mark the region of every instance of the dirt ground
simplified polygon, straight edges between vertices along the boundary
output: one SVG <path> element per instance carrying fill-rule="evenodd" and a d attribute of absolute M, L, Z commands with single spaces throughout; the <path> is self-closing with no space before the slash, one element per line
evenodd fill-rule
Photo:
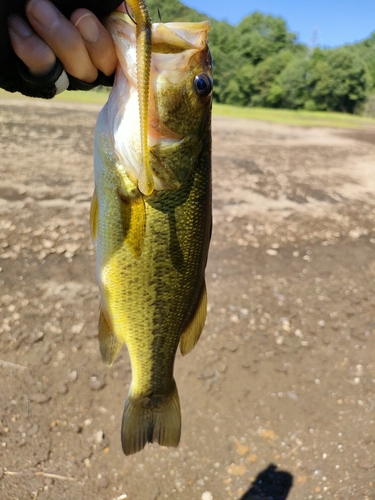
<path fill-rule="evenodd" d="M 2 500 L 160 499 L 199 500 L 240 500 L 375 499 L 375 131 L 308 129 L 213 117 L 214 229 L 207 271 L 209 299 L 208 321 L 199 344 L 187 358 L 177 357 L 175 371 L 181 402 L 183 425 L 181 444 L 176 450 L 149 444 L 144 451 L 128 458 L 122 454 L 120 440 L 121 415 L 131 376 L 128 354 L 124 348 L 111 369 L 101 362 L 97 341 L 98 295 L 88 221 L 90 200 L 93 189 L 92 158 L 93 131 L 98 107 L 7 100 L 0 101 L 0 494 Z"/>

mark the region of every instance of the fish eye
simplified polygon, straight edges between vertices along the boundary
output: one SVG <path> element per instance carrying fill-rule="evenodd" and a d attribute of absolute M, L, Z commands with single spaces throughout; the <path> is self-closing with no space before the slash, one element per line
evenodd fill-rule
<path fill-rule="evenodd" d="M 200 97 L 206 97 L 211 93 L 213 85 L 211 77 L 208 75 L 203 73 L 195 76 L 193 84 L 194 90 L 196 94 Z"/>

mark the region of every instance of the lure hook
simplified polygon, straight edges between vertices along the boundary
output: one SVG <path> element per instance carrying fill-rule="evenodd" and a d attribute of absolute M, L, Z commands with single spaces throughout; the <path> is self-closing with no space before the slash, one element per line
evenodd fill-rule
<path fill-rule="evenodd" d="M 125 4 L 125 9 L 127 14 L 131 20 L 134 24 L 135 25 L 137 25 L 137 23 L 130 13 L 128 9 L 128 6 L 126 1 L 124 2 Z"/>

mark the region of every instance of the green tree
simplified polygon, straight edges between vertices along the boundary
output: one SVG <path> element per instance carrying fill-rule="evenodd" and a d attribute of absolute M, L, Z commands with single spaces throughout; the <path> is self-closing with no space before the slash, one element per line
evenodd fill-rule
<path fill-rule="evenodd" d="M 270 90 L 273 86 L 276 78 L 287 65 L 293 56 L 291 52 L 287 51 L 282 51 L 269 57 L 265 60 L 255 66 L 251 82 L 252 88 L 252 92 L 250 102 L 250 106 L 258 106 L 273 107 L 274 103 L 274 94 L 270 95 Z"/>
<path fill-rule="evenodd" d="M 227 23 L 223 22 L 213 22 L 211 28 L 209 36 L 209 44 L 214 62 L 214 82 L 213 99 L 217 102 L 225 102 L 226 97 L 225 90 L 229 83 L 235 76 L 237 69 L 242 63 L 238 53 L 236 35 L 234 28 Z"/>
<path fill-rule="evenodd" d="M 226 22 L 222 22 L 212 21 L 211 28 L 209 34 L 209 44 L 212 50 L 213 47 L 221 50 L 228 55 L 233 53 L 237 53 L 238 45 L 238 36 L 236 32 L 234 27 L 230 25 Z"/>
<path fill-rule="evenodd" d="M 251 63 L 247 63 L 240 67 L 236 75 L 236 78 L 238 85 L 239 90 L 238 103 L 243 106 L 251 106 L 251 99 L 254 92 L 254 83 L 255 67 Z"/>
<path fill-rule="evenodd" d="M 226 102 L 225 97 L 225 90 L 230 80 L 235 80 L 238 69 L 238 58 L 235 53 L 230 59 L 227 54 L 219 48 L 211 47 L 211 49 L 214 61 L 213 76 L 214 81 L 213 98 L 216 102 Z"/>
<path fill-rule="evenodd" d="M 351 45 L 347 45 L 344 47 L 354 52 L 355 56 L 359 58 L 365 62 L 368 68 L 371 79 L 371 90 L 375 90 L 375 31 L 368 38 L 356 44 Z"/>
<path fill-rule="evenodd" d="M 236 29 L 239 35 L 239 50 L 241 55 L 250 60 L 253 64 L 257 64 L 271 55 L 281 51 L 281 50 L 292 47 L 296 40 L 296 35 L 288 32 L 285 21 L 280 17 L 274 17 L 270 15 L 265 15 L 259 12 L 256 12 L 243 19 Z"/>
<path fill-rule="evenodd" d="M 282 71 L 278 77 L 273 91 L 275 95 L 274 102 L 278 104 L 281 107 L 292 109 L 299 109 L 304 108 L 308 95 L 307 81 L 308 67 L 308 62 L 306 57 L 294 57 Z"/>
<path fill-rule="evenodd" d="M 308 79 L 308 86 L 310 87 L 311 95 L 317 109 L 339 111 L 352 113 L 359 109 L 365 101 L 368 92 L 371 87 L 371 79 L 365 62 L 358 58 L 352 51 L 344 47 L 333 50 L 316 50 L 311 58 Z"/>
<path fill-rule="evenodd" d="M 331 50 L 316 49 L 310 55 L 306 46 L 296 42 L 296 35 L 288 31 L 285 21 L 282 18 L 255 12 L 245 18 L 236 26 L 211 19 L 211 30 L 209 36 L 209 43 L 214 61 L 214 86 L 213 97 L 214 101 L 246 106 L 284 107 L 294 109 L 310 109 L 344 111 L 352 113 L 361 110 L 368 95 L 375 90 L 375 32 L 369 37 L 361 42 Z M 147 0 L 154 22 L 158 22 L 158 7 L 164 22 L 179 21 L 199 21 L 207 18 L 207 16 L 187 7 L 179 0 Z"/>
<path fill-rule="evenodd" d="M 223 89 L 222 96 L 225 103 L 233 105 L 242 105 L 243 103 L 241 102 L 240 93 L 240 88 L 238 82 L 234 79 L 230 79 L 225 88 Z"/>

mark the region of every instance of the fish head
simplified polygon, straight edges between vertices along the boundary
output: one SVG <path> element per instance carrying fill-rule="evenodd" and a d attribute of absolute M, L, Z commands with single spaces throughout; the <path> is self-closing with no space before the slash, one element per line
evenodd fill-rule
<path fill-rule="evenodd" d="M 148 139 L 150 160 L 155 190 L 178 189 L 188 170 L 201 151 L 203 138 L 210 125 L 212 93 L 212 58 L 207 42 L 210 25 L 208 21 L 196 23 L 153 23 L 152 28 L 152 53 L 149 92 L 148 121 Z M 114 85 L 101 121 L 109 135 L 116 155 L 125 174 L 134 184 L 138 184 L 142 168 L 141 133 L 138 96 L 136 34 L 134 22 L 127 15 L 117 12 L 110 15 L 105 23 L 114 40 L 119 62 L 116 72 Z M 185 156 L 191 153 L 189 162 Z"/>
<path fill-rule="evenodd" d="M 212 57 L 207 43 L 207 39 L 210 23 L 207 21 L 199 23 L 182 23 L 154 24 L 153 31 L 153 48 L 150 93 L 150 113 L 149 128 L 151 143 L 153 135 L 163 138 L 183 138 L 190 135 L 199 136 L 211 112 L 212 90 L 213 85 L 212 76 Z"/>

